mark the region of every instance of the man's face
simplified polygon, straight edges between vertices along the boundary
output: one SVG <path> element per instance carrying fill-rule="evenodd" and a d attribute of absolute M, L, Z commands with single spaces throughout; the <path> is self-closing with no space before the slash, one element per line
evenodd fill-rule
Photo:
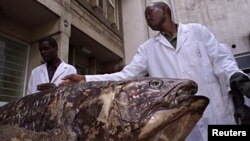
<path fill-rule="evenodd" d="M 43 41 L 43 42 L 39 44 L 39 50 L 42 57 L 45 62 L 49 62 L 50 61 L 56 57 L 57 57 L 57 49 L 54 47 L 50 45 L 48 41 Z"/>
<path fill-rule="evenodd" d="M 148 25 L 152 30 L 159 31 L 163 24 L 165 20 L 165 15 L 163 9 L 160 8 L 153 5 L 152 6 L 148 6 L 145 11 L 145 17 Z"/>

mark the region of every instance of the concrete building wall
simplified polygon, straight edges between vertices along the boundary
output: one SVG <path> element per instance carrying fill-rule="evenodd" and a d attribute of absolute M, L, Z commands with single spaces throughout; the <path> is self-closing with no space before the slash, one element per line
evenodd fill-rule
<path fill-rule="evenodd" d="M 123 46 L 122 38 L 118 36 L 114 33 L 106 26 L 100 21 L 92 15 L 77 2 L 76 1 L 72 1 L 71 6 L 72 21 L 72 25 L 73 25 L 89 36 L 94 39 L 101 44 L 111 50 L 117 54 L 122 57 L 124 57 Z"/>
<path fill-rule="evenodd" d="M 135 53 L 139 45 L 148 39 L 149 34 L 147 30 L 148 29 L 146 23 L 145 25 L 144 11 L 146 3 L 146 1 L 144 0 L 122 0 L 123 25 L 124 35 L 124 39 L 125 59 L 125 63 L 128 64 L 131 60 Z"/>

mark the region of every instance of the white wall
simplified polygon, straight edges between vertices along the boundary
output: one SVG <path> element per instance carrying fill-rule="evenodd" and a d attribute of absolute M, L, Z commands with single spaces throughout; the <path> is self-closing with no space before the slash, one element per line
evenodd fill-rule
<path fill-rule="evenodd" d="M 174 6 L 173 10 L 175 11 L 177 21 L 185 23 L 190 22 L 195 22 L 203 24 L 207 26 L 215 35 L 218 40 L 227 44 L 231 47 L 234 43 L 236 46 L 236 48 L 231 50 L 236 54 L 248 52 L 250 51 L 250 30 L 249 26 L 250 22 L 250 0 L 184 0 L 186 1 L 180 0 L 174 0 Z"/>
<path fill-rule="evenodd" d="M 145 1 L 146 0 L 122 0 L 122 8 L 124 35 L 124 39 L 125 59 L 125 63 L 128 64 L 131 60 L 135 53 L 139 45 L 148 39 L 148 34 L 146 22 L 144 17 Z"/>

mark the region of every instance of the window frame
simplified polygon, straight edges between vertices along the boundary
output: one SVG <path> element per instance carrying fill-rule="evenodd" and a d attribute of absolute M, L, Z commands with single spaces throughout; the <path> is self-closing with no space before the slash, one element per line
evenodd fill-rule
<path fill-rule="evenodd" d="M 28 66 L 29 62 L 28 64 L 30 53 L 30 45 L 27 43 L 19 40 L 11 36 L 1 33 L 0 34 L 0 39 L 1 37 L 4 42 L 5 40 L 5 43 L 9 41 L 9 42 L 16 44 L 22 45 L 22 46 L 27 48 L 26 56 L 27 56 L 25 61 L 24 72 L 23 71 L 24 75 L 22 78 L 23 78 L 23 82 L 22 86 L 23 84 L 22 92 L 19 92 L 21 93 L 15 96 L 17 97 L 14 97 L 10 100 L 15 100 L 16 98 L 24 96 L 26 93 L 27 80 Z M 10 101 L 3 101 L 1 98 L 0 100 L 0 106 L 2 102 L 3 103 L 8 102 Z M 8 41 L 6 41 L 7 39 Z"/>

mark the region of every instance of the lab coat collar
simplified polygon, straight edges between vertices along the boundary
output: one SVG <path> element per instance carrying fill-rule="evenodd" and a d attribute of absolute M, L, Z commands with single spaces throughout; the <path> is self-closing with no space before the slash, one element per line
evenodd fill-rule
<path fill-rule="evenodd" d="M 49 82 L 49 78 L 48 74 L 47 67 L 46 63 L 45 63 L 41 65 L 41 69 L 42 73 L 41 76 L 45 76 L 45 78 L 43 78 L 47 81 L 45 82 Z"/>
<path fill-rule="evenodd" d="M 179 50 L 182 46 L 183 44 L 186 40 L 188 36 L 188 30 L 184 24 L 180 23 L 178 23 L 177 39 L 176 51 L 180 51 Z M 165 46 L 170 48 L 174 49 L 174 48 L 166 38 L 159 32 L 155 37 L 154 37 L 156 41 L 158 41 Z"/>
<path fill-rule="evenodd" d="M 189 31 L 185 25 L 181 23 L 178 23 L 178 27 L 177 38 L 177 42 L 176 51 L 179 51 L 183 44 L 186 40 L 187 39 L 189 34 L 188 35 Z"/>
<path fill-rule="evenodd" d="M 67 66 L 65 62 L 62 61 L 56 70 L 54 75 L 50 83 L 54 83 L 59 76 L 67 70 Z M 48 71 L 47 70 L 47 66 L 45 62 L 42 66 L 42 70 L 41 68 L 43 74 L 41 75 L 45 76 L 46 82 L 49 82 Z"/>
<path fill-rule="evenodd" d="M 54 75 L 51 81 L 52 84 L 54 81 L 56 81 L 56 80 L 61 74 L 65 72 L 67 68 L 66 63 L 62 61 L 56 70 Z"/>
<path fill-rule="evenodd" d="M 155 40 L 158 41 L 165 46 L 169 48 L 174 49 L 174 48 L 166 38 L 159 32 L 155 37 Z M 177 40 L 178 40 L 178 39 L 177 38 Z"/>

